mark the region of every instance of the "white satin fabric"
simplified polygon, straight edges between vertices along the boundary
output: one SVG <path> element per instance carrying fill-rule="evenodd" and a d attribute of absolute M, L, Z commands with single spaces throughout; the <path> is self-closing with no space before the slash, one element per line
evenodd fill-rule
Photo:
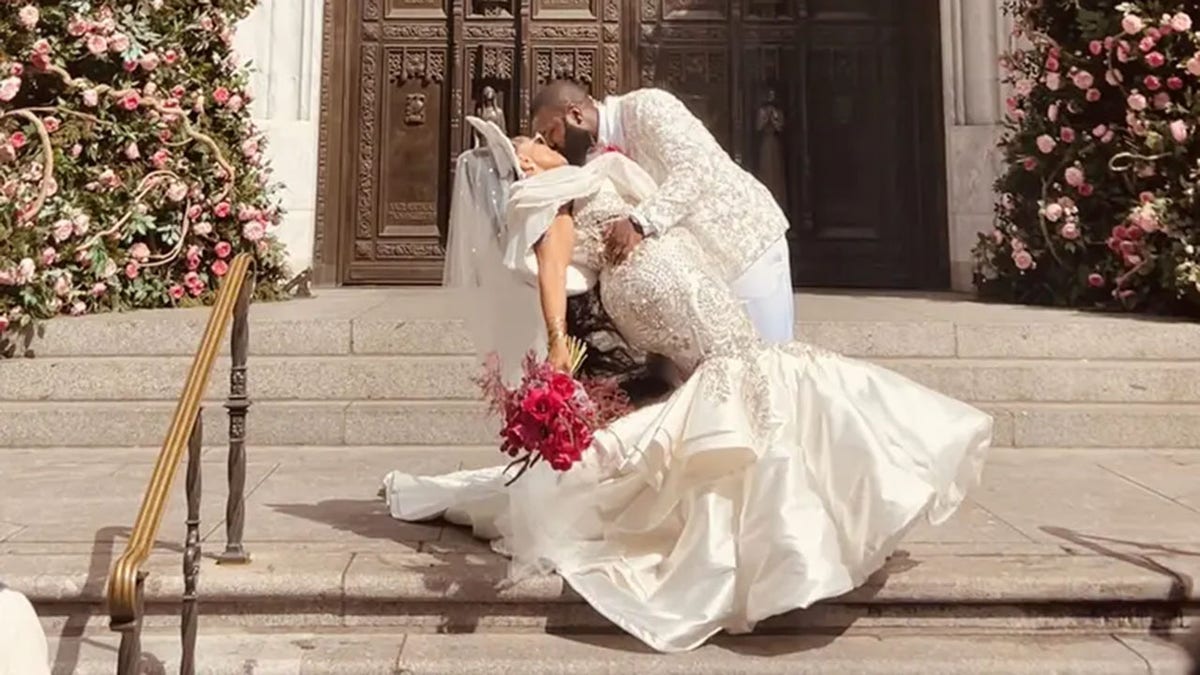
<path fill-rule="evenodd" d="M 496 548 L 514 556 L 513 578 L 553 570 L 603 615 L 656 650 L 671 652 L 693 649 L 718 631 L 746 632 L 763 619 L 851 591 L 881 567 L 902 536 L 922 519 L 938 523 L 948 518 L 978 481 L 991 435 L 992 419 L 983 413 L 882 368 L 797 344 L 761 350 L 757 364 L 767 376 L 772 425 L 766 435 L 752 423 L 746 402 L 762 392 L 747 390 L 759 371 L 740 376 L 738 360 L 710 360 L 666 401 L 639 410 L 600 432 L 584 463 L 561 475 L 539 465 L 507 489 L 501 467 L 429 477 L 392 473 L 383 482 L 392 516 L 409 521 L 445 516 L 489 539 L 502 539 Z M 724 382 L 748 384 L 719 398 L 703 389 L 709 367 Z"/>
<path fill-rule="evenodd" d="M 790 252 L 786 237 L 780 237 L 745 273 L 730 284 L 731 289 L 739 299 L 762 338 L 769 343 L 783 345 L 789 343 L 794 339 L 795 320 L 795 301 L 790 264 Z"/>
<path fill-rule="evenodd" d="M 0 584 L 0 675 L 49 675 L 50 671 L 47 640 L 35 611 L 25 596 Z"/>

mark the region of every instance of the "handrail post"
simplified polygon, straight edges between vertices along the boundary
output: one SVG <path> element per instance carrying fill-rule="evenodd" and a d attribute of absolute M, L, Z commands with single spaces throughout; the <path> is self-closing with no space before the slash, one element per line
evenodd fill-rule
<path fill-rule="evenodd" d="M 135 591 L 134 618 L 127 622 L 112 625 L 112 629 L 121 633 L 121 639 L 119 645 L 117 671 L 118 675 L 138 675 L 140 671 L 142 653 L 141 644 L 141 637 L 144 608 L 144 580 L 146 576 L 146 572 L 138 571 L 136 578 Z"/>
<path fill-rule="evenodd" d="M 226 509 L 226 549 L 218 558 L 218 564 L 244 564 L 250 562 L 250 556 L 243 545 L 245 508 L 246 455 L 246 418 L 251 404 L 248 396 L 247 381 L 247 368 L 249 337 L 249 304 L 254 292 L 254 276 L 248 276 L 235 305 L 231 335 L 231 350 L 230 395 L 225 405 L 229 418 L 229 449 L 227 470 L 229 491 Z"/>
<path fill-rule="evenodd" d="M 202 489 L 202 477 L 201 458 L 203 438 L 203 408 L 200 407 L 188 443 L 188 459 L 185 490 L 187 503 L 186 540 L 183 562 L 183 572 L 184 586 L 181 627 L 182 654 L 180 668 L 180 675 L 195 675 L 195 651 L 198 627 L 198 601 L 197 582 L 200 571 L 201 552 L 200 529 L 200 512 Z"/>

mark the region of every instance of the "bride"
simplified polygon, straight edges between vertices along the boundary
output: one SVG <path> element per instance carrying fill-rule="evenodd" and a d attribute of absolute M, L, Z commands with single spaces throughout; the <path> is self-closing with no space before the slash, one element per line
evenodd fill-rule
<path fill-rule="evenodd" d="M 496 128 L 472 119 L 489 143 L 460 160 L 448 263 L 449 280 L 486 297 L 487 308 L 520 323 L 542 311 L 550 362 L 565 365 L 568 298 L 594 293 L 616 332 L 632 349 L 667 357 L 683 376 L 680 387 L 599 432 L 583 463 L 560 475 L 541 462 L 509 487 L 502 466 L 424 478 L 395 472 L 384 479 L 384 492 L 394 517 L 411 521 L 441 517 L 472 528 L 512 558 L 510 578 L 555 571 L 598 612 L 654 649 L 669 652 L 694 649 L 719 631 L 748 632 L 761 620 L 849 592 L 882 566 L 903 535 L 924 518 L 937 524 L 948 519 L 979 479 L 993 425 L 988 415 L 879 367 L 798 343 L 783 347 L 764 346 L 728 285 L 718 277 L 686 225 L 642 242 L 628 259 L 613 265 L 605 254 L 604 227 L 654 191 L 654 181 L 632 161 L 613 152 L 576 168 L 536 139 L 505 139 Z M 527 326 L 476 323 L 477 335 L 514 356 L 529 346 Z"/>

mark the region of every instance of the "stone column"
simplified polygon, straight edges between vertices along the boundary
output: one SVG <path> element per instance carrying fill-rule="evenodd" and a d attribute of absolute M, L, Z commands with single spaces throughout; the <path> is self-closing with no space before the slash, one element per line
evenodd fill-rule
<path fill-rule="evenodd" d="M 266 132 L 269 141 L 268 154 L 273 166 L 275 179 L 286 185 L 280 197 L 286 212 L 278 234 L 288 251 L 288 258 L 294 274 L 309 268 L 312 263 L 314 240 L 321 40 L 322 36 L 322 0 L 261 0 L 255 10 L 239 27 L 235 45 L 240 56 L 252 63 L 251 89 L 254 96 L 252 111 L 257 124 Z"/>
<path fill-rule="evenodd" d="M 953 287 L 957 290 L 969 290 L 972 286 L 970 253 L 978 232 L 990 229 L 992 223 L 993 183 L 1000 170 L 1000 156 L 995 147 L 999 134 L 1005 93 L 1000 82 L 999 57 L 1009 46 L 1010 22 L 1002 13 L 999 0 L 941 0 L 944 105 L 946 124 L 946 135 L 950 259 Z"/>

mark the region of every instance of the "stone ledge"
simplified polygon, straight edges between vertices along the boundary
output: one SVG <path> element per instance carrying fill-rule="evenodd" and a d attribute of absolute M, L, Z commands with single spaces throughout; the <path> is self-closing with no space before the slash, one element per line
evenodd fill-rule
<path fill-rule="evenodd" d="M 482 446 L 494 443 L 499 426 L 486 415 L 483 403 L 468 401 L 298 401 L 260 401 L 251 408 L 247 424 L 248 442 L 253 445 L 336 446 Z M 1185 449 L 1200 448 L 1200 408 L 1193 404 L 987 402 L 976 404 L 996 418 L 994 447 L 1032 447 Z M 99 447 L 154 446 L 161 442 L 175 404 L 171 401 L 82 402 L 0 402 L 0 449 L 43 447 Z M 226 415 L 219 402 L 210 402 L 205 409 L 205 444 L 217 445 L 227 442 Z"/>
<path fill-rule="evenodd" d="M 407 675 L 589 675 L 642 673 L 649 675 L 775 675 L 841 673 L 892 675 L 1043 675 L 1047 673 L 1077 673 L 1127 675 L 1138 673 L 1184 673 L 1186 662 L 1182 653 L 1162 640 L 1101 634 L 1065 636 L 1025 635 L 990 637 L 948 634 L 893 634 L 829 636 L 765 635 L 721 637 L 690 653 L 658 655 L 628 636 L 476 635 L 410 635 L 382 632 L 349 634 L 287 631 L 215 633 L 201 630 L 197 650 L 199 671 L 211 675 L 241 675 L 245 673 L 338 673 L 348 675 L 396 673 Z M 51 640 L 51 651 L 58 659 L 54 673 L 86 675 L 113 673 L 117 636 L 99 633 L 75 639 Z M 177 673 L 180 651 L 178 635 L 147 634 L 143 638 L 144 653 L 166 673 Z"/>
<path fill-rule="evenodd" d="M 275 545 L 270 551 L 261 546 L 248 566 L 220 566 L 210 559 L 201 566 L 201 595 L 206 603 L 292 602 L 299 603 L 328 602 L 537 604 L 582 602 L 557 576 L 535 579 L 504 589 L 507 561 L 491 553 L 385 553 L 348 550 L 315 552 Z M 897 555 L 862 587 L 831 603 L 876 605 L 925 604 L 1016 605 L 1118 603 L 1200 603 L 1200 592 L 1183 581 L 1200 573 L 1200 560 L 1185 556 L 1012 555 L 1001 552 L 988 556 L 939 555 L 937 545 L 926 545 Z M 81 554 L 0 554 L 6 584 L 29 595 L 37 603 L 101 604 L 109 561 Z M 176 603 L 183 589 L 177 552 L 157 552 L 147 568 L 146 596 L 149 603 Z"/>

